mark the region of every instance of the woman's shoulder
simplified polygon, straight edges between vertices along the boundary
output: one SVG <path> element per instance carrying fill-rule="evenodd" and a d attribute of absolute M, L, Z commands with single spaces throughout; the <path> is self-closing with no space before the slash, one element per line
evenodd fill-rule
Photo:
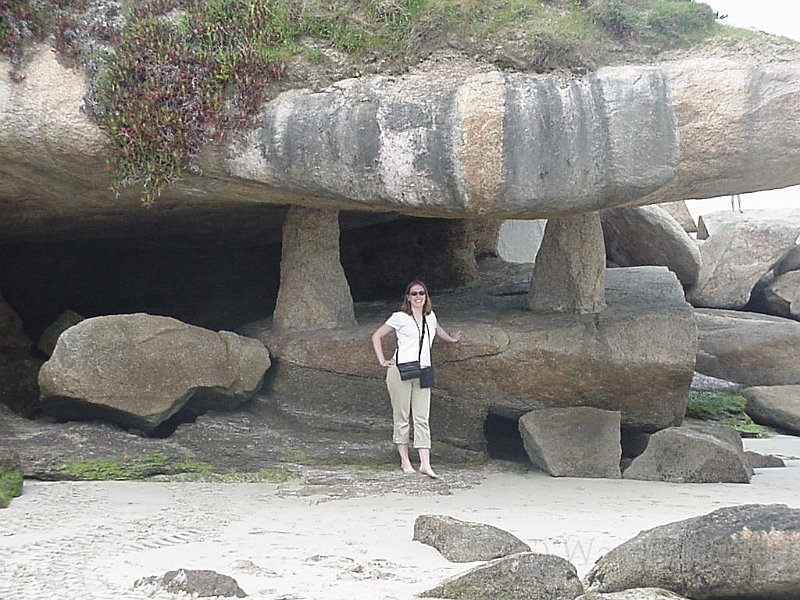
<path fill-rule="evenodd" d="M 390 315 L 386 322 L 390 324 L 393 323 L 402 323 L 405 321 L 413 320 L 412 317 L 403 311 L 396 311 Z"/>

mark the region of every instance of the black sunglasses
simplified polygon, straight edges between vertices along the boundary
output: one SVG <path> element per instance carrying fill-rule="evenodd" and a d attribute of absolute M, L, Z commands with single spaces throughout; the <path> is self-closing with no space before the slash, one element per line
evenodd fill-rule
<path fill-rule="evenodd" d="M 423 291 L 412 291 L 408 293 L 411 296 L 424 296 L 427 294 Z"/>

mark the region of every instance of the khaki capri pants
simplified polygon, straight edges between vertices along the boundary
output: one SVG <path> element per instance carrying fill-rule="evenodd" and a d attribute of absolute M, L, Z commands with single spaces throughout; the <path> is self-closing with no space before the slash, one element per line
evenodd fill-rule
<path fill-rule="evenodd" d="M 390 366 L 387 370 L 386 381 L 393 412 L 393 443 L 398 444 L 409 444 L 410 436 L 410 417 L 413 417 L 413 448 L 431 448 L 431 440 L 429 424 L 430 402 L 430 388 L 420 388 L 420 379 L 415 379 L 403 381 L 396 366 Z"/>

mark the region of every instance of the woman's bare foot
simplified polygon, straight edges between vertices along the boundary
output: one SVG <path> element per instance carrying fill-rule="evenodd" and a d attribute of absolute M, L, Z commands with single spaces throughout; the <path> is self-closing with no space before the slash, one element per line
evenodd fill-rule
<path fill-rule="evenodd" d="M 411 463 L 409 456 L 409 449 L 408 444 L 398 444 L 397 447 L 398 453 L 401 460 L 401 468 L 404 474 L 412 474 L 416 472 Z"/>
<path fill-rule="evenodd" d="M 435 473 L 431 467 L 430 460 L 430 448 L 419 448 L 420 465 L 419 472 L 429 476 L 433 479 L 437 479 L 438 475 Z"/>
<path fill-rule="evenodd" d="M 427 467 L 420 467 L 420 468 L 419 472 L 428 476 L 433 479 L 438 479 L 439 476 L 436 474 L 430 466 L 425 466 Z"/>

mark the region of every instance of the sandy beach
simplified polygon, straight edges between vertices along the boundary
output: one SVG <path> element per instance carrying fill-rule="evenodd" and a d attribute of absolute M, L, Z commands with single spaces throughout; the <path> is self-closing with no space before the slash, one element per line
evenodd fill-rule
<path fill-rule="evenodd" d="M 363 471 L 360 485 L 353 487 L 351 478 L 315 480 L 313 476 L 280 484 L 249 483 L 239 484 L 152 482 L 25 482 L 23 495 L 0 513 L 0 600 L 176 598 L 180 596 L 133 585 L 138 579 L 176 569 L 210 569 L 234 577 L 250 598 L 298 600 L 375 598 L 407 599 L 479 563 L 449 563 L 434 549 L 412 540 L 415 519 L 422 514 L 442 514 L 464 520 L 490 524 L 511 532 L 539 552 L 557 554 L 573 562 L 581 578 L 602 554 L 647 528 L 710 512 L 723 506 L 751 503 L 781 503 L 800 508 L 800 437 L 778 436 L 763 440 L 745 440 L 745 448 L 784 457 L 787 468 L 758 469 L 750 484 L 675 484 L 620 480 L 560 478 L 495 463 L 465 473 L 439 467 L 441 478 L 437 483 L 422 475 Z"/>

